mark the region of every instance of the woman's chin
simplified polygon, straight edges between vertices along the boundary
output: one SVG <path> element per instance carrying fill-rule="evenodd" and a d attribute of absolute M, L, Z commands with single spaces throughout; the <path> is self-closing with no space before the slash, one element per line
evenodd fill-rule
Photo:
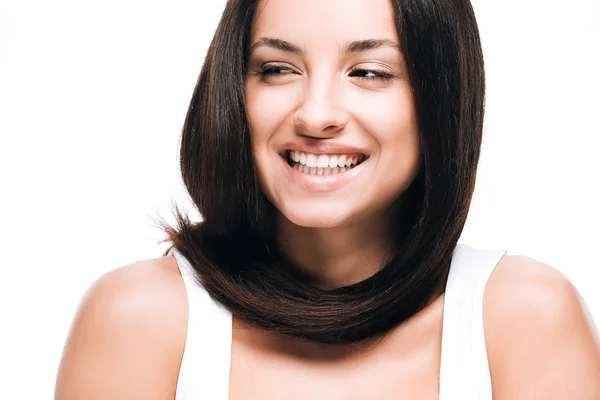
<path fill-rule="evenodd" d="M 290 209 L 282 210 L 282 215 L 290 222 L 295 225 L 308 228 L 333 228 L 340 227 L 348 223 L 351 218 L 351 213 L 346 212 L 342 207 L 322 208 L 324 207 L 311 207 L 307 206 L 299 209 Z"/>

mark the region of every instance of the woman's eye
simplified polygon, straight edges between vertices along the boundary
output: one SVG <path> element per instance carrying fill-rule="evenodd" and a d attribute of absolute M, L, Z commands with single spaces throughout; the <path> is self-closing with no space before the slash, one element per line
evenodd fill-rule
<path fill-rule="evenodd" d="M 378 70 L 358 69 L 354 69 L 350 74 L 350 76 L 370 80 L 379 80 L 377 79 L 385 80 L 390 79 L 394 76 L 389 73 L 382 71 Z"/>
<path fill-rule="evenodd" d="M 269 76 L 285 75 L 293 73 L 293 71 L 289 68 L 284 66 L 272 65 L 264 65 L 259 68 L 257 72 L 258 72 L 258 74 L 264 77 Z"/>
<path fill-rule="evenodd" d="M 359 69 L 351 70 L 350 76 L 366 80 L 388 80 L 394 77 L 393 75 L 387 72 L 381 70 L 365 69 Z M 262 65 L 256 72 L 263 78 L 290 75 L 296 73 L 291 68 L 281 65 L 274 65 Z"/>

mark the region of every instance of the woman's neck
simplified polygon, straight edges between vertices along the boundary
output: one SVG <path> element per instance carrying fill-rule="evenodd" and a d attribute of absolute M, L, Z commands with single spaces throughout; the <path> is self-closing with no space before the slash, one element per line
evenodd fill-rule
<path fill-rule="evenodd" d="M 316 286 L 326 289 L 331 289 L 351 285 L 366 279 L 376 273 L 386 262 L 391 250 L 393 237 L 390 225 L 381 222 L 394 220 L 390 218 L 372 218 L 367 221 L 361 221 L 341 227 L 331 228 L 312 228 L 295 225 L 279 214 L 277 224 L 277 232 L 280 239 L 281 250 L 294 265 L 313 278 Z"/>

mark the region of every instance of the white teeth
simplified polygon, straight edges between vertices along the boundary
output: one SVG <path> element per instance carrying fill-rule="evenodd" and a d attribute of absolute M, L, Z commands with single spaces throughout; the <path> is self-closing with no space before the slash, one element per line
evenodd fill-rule
<path fill-rule="evenodd" d="M 288 159 L 293 162 L 300 163 L 309 167 L 322 168 L 333 168 L 337 166 L 342 167 L 349 167 L 352 165 L 356 165 L 367 157 L 363 154 L 357 155 L 353 157 L 352 155 L 333 155 L 305 153 L 298 151 L 288 151 Z"/>
<path fill-rule="evenodd" d="M 329 158 L 328 167 L 332 168 L 336 166 L 337 166 L 339 156 L 330 156 Z"/>
<path fill-rule="evenodd" d="M 313 154 L 308 153 L 307 155 L 306 153 L 306 165 L 310 167 L 316 167 L 317 165 L 317 156 Z"/>
<path fill-rule="evenodd" d="M 319 155 L 317 161 L 317 167 L 322 168 L 329 166 L 330 160 L 329 162 L 330 157 L 326 155 Z"/>
<path fill-rule="evenodd" d="M 288 157 L 291 163 L 293 169 L 303 173 L 315 176 L 323 176 L 336 175 L 350 170 L 367 158 L 363 153 L 355 156 L 349 155 L 328 155 L 322 154 L 318 155 L 310 153 L 303 153 L 299 151 L 288 151 Z"/>
<path fill-rule="evenodd" d="M 326 167 L 322 168 L 318 167 L 311 167 L 302 164 L 296 161 L 292 166 L 293 169 L 303 173 L 315 176 L 323 176 L 336 175 L 348 171 L 352 169 L 351 167 L 339 167 L 337 166 L 332 168 L 330 167 Z"/>

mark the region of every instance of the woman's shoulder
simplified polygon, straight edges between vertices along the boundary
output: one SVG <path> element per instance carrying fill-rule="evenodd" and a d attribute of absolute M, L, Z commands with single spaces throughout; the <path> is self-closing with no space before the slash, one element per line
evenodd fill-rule
<path fill-rule="evenodd" d="M 96 398 L 155 398 L 175 393 L 177 378 L 185 342 L 187 323 L 187 299 L 185 287 L 174 256 L 167 256 L 138 262 L 110 271 L 93 283 L 84 295 L 74 319 L 63 353 L 56 386 L 56 399 Z"/>
<path fill-rule="evenodd" d="M 597 334 L 589 312 L 575 286 L 557 269 L 526 256 L 503 256 L 492 273 L 485 289 L 484 302 L 484 327 L 494 394 L 494 399 L 545 398 L 593 398 L 584 396 L 593 393 L 600 397 L 600 351 Z"/>

